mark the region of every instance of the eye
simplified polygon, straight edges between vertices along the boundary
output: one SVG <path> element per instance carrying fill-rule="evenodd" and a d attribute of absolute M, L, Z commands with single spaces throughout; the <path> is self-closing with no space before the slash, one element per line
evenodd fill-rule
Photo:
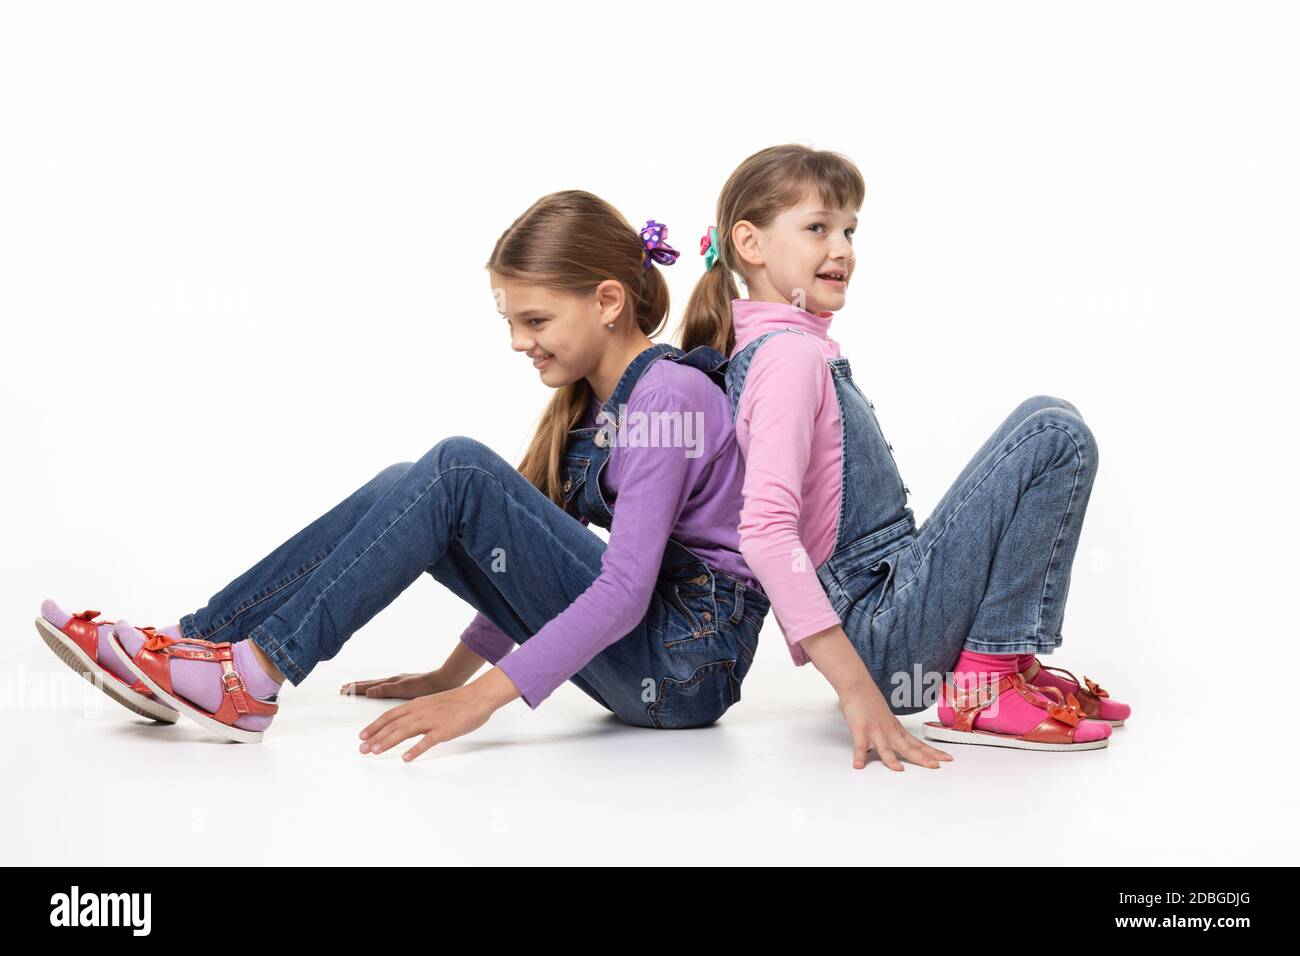
<path fill-rule="evenodd" d="M 537 328 L 538 326 L 532 323 L 544 323 L 546 320 L 539 318 L 531 318 L 527 320 L 530 328 Z"/>
<path fill-rule="evenodd" d="M 852 238 L 856 231 L 856 227 L 850 227 L 845 230 L 846 237 Z"/>
<path fill-rule="evenodd" d="M 825 226 L 821 223 L 815 223 L 808 226 L 807 228 L 811 230 L 824 230 Z"/>

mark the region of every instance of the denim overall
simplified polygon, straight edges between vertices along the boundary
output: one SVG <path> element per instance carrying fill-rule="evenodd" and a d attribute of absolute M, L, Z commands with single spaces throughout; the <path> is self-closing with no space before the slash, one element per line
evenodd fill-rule
<path fill-rule="evenodd" d="M 847 358 L 828 359 L 842 424 L 842 472 L 841 503 L 833 554 L 815 571 L 844 629 L 895 714 L 914 714 L 934 705 L 940 679 L 964 649 L 989 654 L 1049 653 L 1062 643 L 1061 629 L 1072 564 L 1097 467 L 1096 441 L 1074 404 L 1041 394 L 1021 402 L 981 446 L 919 529 L 906 502 L 908 494 L 870 403 L 854 383 Z M 787 327 L 764 334 L 734 355 L 726 371 L 726 385 L 735 415 L 756 349 L 774 334 L 803 331 Z"/>
<path fill-rule="evenodd" d="M 762 624 L 770 605 L 765 594 L 710 566 L 693 550 L 669 537 L 645 625 L 659 666 L 656 679 L 657 694 L 645 710 L 653 726 L 695 726 L 711 723 L 741 698 L 740 685 L 751 666 Z M 615 418 L 645 371 L 657 360 L 673 361 L 702 370 L 722 389 L 725 359 L 718 351 L 702 346 L 687 353 L 665 343 L 645 349 L 631 363 L 604 404 L 600 425 L 571 430 L 562 461 L 562 488 L 568 512 L 603 528 L 609 529 L 614 518 L 599 481 L 610 457 L 610 439 L 623 424 Z"/>
<path fill-rule="evenodd" d="M 842 437 L 841 452 L 842 470 L 841 501 L 833 554 L 815 571 L 835 611 L 844 622 L 851 606 L 866 606 L 874 617 L 886 598 L 900 561 L 914 556 L 916 526 L 912 510 L 906 503 L 909 492 L 898 471 L 890 444 L 885 438 L 875 416 L 873 403 L 862 394 L 852 377 L 848 358 L 827 359 L 839 408 Z M 753 356 L 766 340 L 781 333 L 806 334 L 799 329 L 785 328 L 762 334 L 733 357 L 726 370 L 725 383 L 735 417 Z"/>

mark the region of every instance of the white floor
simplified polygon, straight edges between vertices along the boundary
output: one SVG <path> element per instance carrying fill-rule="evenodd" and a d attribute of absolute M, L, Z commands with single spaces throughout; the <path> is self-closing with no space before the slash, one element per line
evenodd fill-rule
<path fill-rule="evenodd" d="M 1293 863 L 1297 847 L 1290 739 L 1259 724 L 1214 720 L 1186 690 L 1207 674 L 1186 665 L 1177 682 L 1113 660 L 1093 669 L 1117 690 L 1126 685 L 1137 716 L 1113 734 L 1108 750 L 1076 754 L 1043 754 L 951 745 L 956 761 L 935 771 L 913 766 L 898 774 L 875 761 L 853 772 L 845 728 L 827 688 L 810 667 L 793 674 L 771 627 L 740 704 L 713 728 L 675 733 L 627 728 L 568 685 L 535 713 L 516 701 L 473 735 L 442 746 L 409 765 L 395 751 L 378 758 L 357 753 L 357 731 L 390 703 L 337 696 L 343 680 L 381 675 L 353 645 L 381 646 L 376 621 L 300 687 L 286 689 L 280 716 L 259 746 L 223 743 L 187 721 L 168 728 L 138 719 L 71 674 L 39 641 L 29 621 L 3 674 L 5 738 L 0 836 L 5 863 L 114 864 L 618 862 L 628 864 L 819 862 L 932 865 L 938 862 L 1236 864 Z M 904 719 L 914 731 L 933 714 Z"/>

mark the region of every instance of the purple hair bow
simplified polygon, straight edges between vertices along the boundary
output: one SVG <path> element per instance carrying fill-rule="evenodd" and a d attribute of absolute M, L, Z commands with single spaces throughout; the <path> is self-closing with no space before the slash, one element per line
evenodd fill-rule
<path fill-rule="evenodd" d="M 672 265 L 678 258 L 679 252 L 667 244 L 667 226 L 650 218 L 640 232 L 640 236 L 644 249 L 643 258 L 644 268 L 648 270 L 652 262 L 657 262 L 662 265 Z"/>

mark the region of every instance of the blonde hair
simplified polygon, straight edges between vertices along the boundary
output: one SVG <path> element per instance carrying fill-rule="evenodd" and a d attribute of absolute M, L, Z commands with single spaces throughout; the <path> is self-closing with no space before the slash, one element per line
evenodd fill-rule
<path fill-rule="evenodd" d="M 669 312 L 669 292 L 658 266 L 644 267 L 644 247 L 638 232 L 612 205 L 587 191 L 567 190 L 544 195 L 513 222 L 498 239 L 485 267 L 499 275 L 571 294 L 591 295 L 602 281 L 614 279 L 624 287 L 634 323 L 650 338 L 662 331 Z M 555 503 L 564 506 L 559 465 L 571 430 L 577 426 L 594 396 L 585 377 L 558 389 L 545 409 L 518 470 Z"/>
<path fill-rule="evenodd" d="M 765 148 L 744 160 L 728 178 L 719 196 L 715 218 L 719 256 L 716 265 L 702 276 L 693 291 L 679 328 L 681 347 L 685 352 L 704 344 L 729 357 L 735 343 L 730 304 L 740 295 L 732 273 L 739 272 L 739 261 L 731 240 L 731 230 L 738 221 L 746 220 L 761 228 L 792 206 L 810 189 L 815 190 L 827 206 L 860 209 L 865 197 L 865 181 L 855 164 L 848 158 L 832 151 L 817 150 L 796 143 Z"/>

